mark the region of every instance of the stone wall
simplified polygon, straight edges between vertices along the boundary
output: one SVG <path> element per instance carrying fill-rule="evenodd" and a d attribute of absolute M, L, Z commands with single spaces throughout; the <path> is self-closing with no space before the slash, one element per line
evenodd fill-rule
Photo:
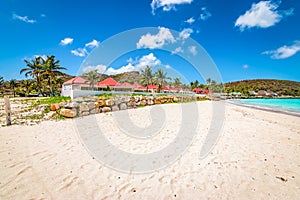
<path fill-rule="evenodd" d="M 150 106 L 159 104 L 172 103 L 189 102 L 198 100 L 202 97 L 190 96 L 163 96 L 159 97 L 149 96 L 118 96 L 120 97 L 115 97 L 111 99 L 101 98 L 102 97 L 96 98 L 87 98 L 79 97 L 74 99 L 70 102 L 65 103 L 65 102 L 50 105 L 50 110 L 58 112 L 61 115 L 68 118 L 80 117 L 92 114 L 103 113 L 107 112 L 123 110 L 146 106 Z"/>

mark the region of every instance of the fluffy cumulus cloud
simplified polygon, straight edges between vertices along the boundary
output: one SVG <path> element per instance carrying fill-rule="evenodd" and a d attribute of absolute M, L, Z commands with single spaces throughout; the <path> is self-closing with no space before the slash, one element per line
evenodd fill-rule
<path fill-rule="evenodd" d="M 88 55 L 88 54 L 90 50 L 88 49 L 92 49 L 95 48 L 99 46 L 100 42 L 96 40 L 92 40 L 91 42 L 87 43 L 86 43 L 84 48 L 77 48 L 76 50 L 72 50 L 71 53 L 76 56 L 83 57 L 87 55 Z M 73 42 L 73 39 L 72 40 Z"/>
<path fill-rule="evenodd" d="M 289 46 L 285 45 L 275 50 L 267 51 L 266 51 L 261 54 L 267 54 L 271 55 L 271 58 L 274 59 L 283 59 L 288 58 L 294 55 L 298 52 L 300 51 L 300 41 L 296 41 L 291 45 Z"/>
<path fill-rule="evenodd" d="M 90 48 L 94 48 L 99 46 L 100 42 L 94 39 L 95 40 L 93 40 L 90 42 L 86 44 L 85 45 L 85 46 Z"/>
<path fill-rule="evenodd" d="M 191 24 L 195 22 L 195 20 L 192 16 L 191 18 L 187 19 L 185 22 L 189 24 Z"/>
<path fill-rule="evenodd" d="M 185 51 L 181 48 L 183 47 L 178 47 L 172 51 L 172 54 L 182 53 Z"/>
<path fill-rule="evenodd" d="M 184 40 L 190 37 L 190 36 L 193 32 L 194 31 L 190 28 L 186 28 L 182 30 L 179 34 L 179 38 L 182 40 Z"/>
<path fill-rule="evenodd" d="M 155 10 L 159 8 L 162 8 L 164 12 L 165 11 L 169 11 L 173 9 L 174 10 L 176 5 L 185 4 L 189 4 L 194 0 L 152 0 L 151 5 L 152 10 L 152 14 L 155 14 Z"/>
<path fill-rule="evenodd" d="M 282 11 L 278 11 L 279 4 L 272 1 L 260 1 L 260 2 L 252 4 L 252 7 L 244 14 L 238 17 L 238 18 L 235 23 L 235 26 L 240 28 L 240 30 L 244 30 L 246 28 L 258 27 L 263 28 L 267 28 L 273 26 L 277 23 L 281 21 L 281 20 L 284 16 L 288 16 L 293 14 L 293 9 Z"/>
<path fill-rule="evenodd" d="M 60 45 L 65 46 L 73 43 L 74 39 L 72 38 L 66 37 L 68 38 L 63 38 L 65 39 L 61 40 Z"/>
<path fill-rule="evenodd" d="M 201 10 L 200 19 L 204 21 L 211 17 L 212 15 L 207 9 L 206 7 L 202 7 Z"/>
<path fill-rule="evenodd" d="M 152 36 L 149 32 L 145 35 L 141 36 L 141 37 L 136 45 L 138 49 L 139 48 L 147 48 L 151 49 L 160 48 L 164 46 L 166 44 L 172 42 L 170 43 L 174 43 L 175 41 L 174 37 L 171 32 L 168 28 L 160 27 L 159 26 L 159 31 L 157 34 L 153 35 Z"/>
<path fill-rule="evenodd" d="M 83 68 L 82 71 L 84 73 L 95 70 L 97 69 L 99 73 L 104 73 L 109 75 L 118 74 L 126 72 L 135 71 L 139 71 L 143 69 L 147 66 L 153 67 L 156 66 L 161 66 L 162 64 L 160 60 L 152 53 L 148 53 L 150 54 L 145 55 L 140 58 L 134 59 L 130 58 L 127 60 L 127 64 L 119 68 L 107 67 L 105 65 L 89 66 Z M 167 65 L 163 66 L 167 69 L 171 68 L 171 66 Z"/>
<path fill-rule="evenodd" d="M 196 46 L 191 46 L 188 48 L 191 54 L 195 56 L 196 54 L 197 56 L 197 50 Z"/>
<path fill-rule="evenodd" d="M 77 48 L 76 50 L 72 50 L 71 53 L 76 56 L 83 57 L 87 55 L 88 53 L 86 49 L 84 48 Z"/>
<path fill-rule="evenodd" d="M 21 16 L 14 13 L 13 15 L 13 19 L 19 20 L 27 23 L 32 23 L 30 24 L 36 23 L 36 20 L 32 19 L 29 19 L 28 16 Z"/>
<path fill-rule="evenodd" d="M 82 68 L 81 71 L 84 73 L 88 73 L 88 72 L 97 70 L 98 73 L 103 73 L 105 72 L 107 67 L 104 65 L 98 65 L 96 66 L 87 66 Z"/>

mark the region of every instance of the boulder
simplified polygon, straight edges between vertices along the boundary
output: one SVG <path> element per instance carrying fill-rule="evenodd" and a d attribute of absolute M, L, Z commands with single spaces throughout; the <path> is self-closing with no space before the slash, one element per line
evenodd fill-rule
<path fill-rule="evenodd" d="M 119 111 L 119 107 L 117 105 L 113 105 L 115 106 L 112 106 L 111 110 L 114 111 Z"/>
<path fill-rule="evenodd" d="M 74 98 L 73 101 L 76 102 L 80 102 L 78 103 L 83 102 L 86 101 L 82 98 L 84 97 L 76 97 L 78 98 Z"/>
<path fill-rule="evenodd" d="M 80 105 L 76 102 L 67 102 L 69 103 L 64 103 L 66 104 L 62 107 L 66 108 L 71 109 L 80 107 L 78 106 Z"/>
<path fill-rule="evenodd" d="M 154 102 L 154 104 L 161 104 L 161 100 L 159 99 L 155 99 Z M 149 99 L 149 101 L 150 101 L 150 100 Z M 151 105 L 151 104 L 150 103 L 150 105 Z"/>
<path fill-rule="evenodd" d="M 87 105 L 89 109 L 89 110 L 94 109 L 95 109 L 95 103 L 94 102 L 90 102 L 88 103 L 87 104 Z"/>
<path fill-rule="evenodd" d="M 72 118 L 76 117 L 76 113 L 77 115 L 76 111 L 75 111 L 71 109 L 61 109 L 60 111 L 60 115 L 61 115 L 68 118 Z"/>
<path fill-rule="evenodd" d="M 114 105 L 114 101 L 112 100 L 106 100 L 105 102 L 106 106 L 113 106 Z"/>
<path fill-rule="evenodd" d="M 147 100 L 147 105 L 153 105 L 154 103 L 154 101 L 150 99 Z"/>
<path fill-rule="evenodd" d="M 60 107 L 59 103 L 54 103 L 56 104 L 51 104 L 50 107 L 50 111 L 55 111 L 59 109 Z"/>
<path fill-rule="evenodd" d="M 96 114 L 97 112 L 96 108 L 92 109 L 88 112 L 91 114 Z"/>
<path fill-rule="evenodd" d="M 126 110 L 127 108 L 127 107 L 126 103 L 123 103 L 119 104 L 119 109 L 122 110 Z"/>
<path fill-rule="evenodd" d="M 79 115 L 82 116 L 87 116 L 91 113 L 89 112 L 83 112 Z"/>
<path fill-rule="evenodd" d="M 100 98 L 97 102 L 96 106 L 97 108 L 106 106 L 105 100 L 101 99 Z"/>
<path fill-rule="evenodd" d="M 140 105 L 142 106 L 146 106 L 147 105 L 147 101 L 146 100 L 142 100 L 141 102 L 140 100 Z"/>
<path fill-rule="evenodd" d="M 59 105 L 60 108 L 65 107 L 65 105 L 68 103 L 64 102 L 60 102 Z"/>
<path fill-rule="evenodd" d="M 109 107 L 104 107 L 100 110 L 103 112 L 110 112 L 111 110 L 111 108 Z"/>
<path fill-rule="evenodd" d="M 87 104 L 81 104 L 79 108 L 79 111 L 82 112 L 89 112 L 89 108 Z"/>

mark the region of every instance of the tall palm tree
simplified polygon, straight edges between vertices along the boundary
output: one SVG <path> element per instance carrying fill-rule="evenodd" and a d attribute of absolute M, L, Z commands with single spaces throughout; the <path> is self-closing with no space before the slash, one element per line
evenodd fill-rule
<path fill-rule="evenodd" d="M 91 87 L 92 87 L 93 91 L 94 90 L 94 86 L 98 81 L 100 77 L 99 73 L 98 75 L 98 70 L 95 70 L 91 71 L 87 73 L 86 72 L 83 76 L 87 79 L 87 82 L 89 82 Z"/>
<path fill-rule="evenodd" d="M 50 95 L 52 95 L 54 96 L 53 84 L 56 84 L 56 76 L 63 75 L 63 73 L 59 70 L 65 70 L 67 69 L 61 66 L 60 66 L 59 62 L 60 62 L 59 60 L 55 60 L 55 56 L 47 56 L 47 58 L 46 60 L 42 58 L 42 64 L 43 70 L 41 74 L 43 76 L 48 79 L 48 83 L 50 91 Z"/>
<path fill-rule="evenodd" d="M 162 89 L 164 82 L 166 79 L 169 79 L 169 77 L 167 77 L 167 73 L 162 70 L 163 69 L 159 69 L 155 72 L 155 76 L 158 86 L 158 92 L 160 93 Z"/>
<path fill-rule="evenodd" d="M 141 84 L 146 86 L 146 89 L 148 93 L 148 87 L 153 81 L 153 76 L 154 78 L 152 70 L 149 66 L 146 66 L 146 68 L 142 70 L 141 71 Z"/>
<path fill-rule="evenodd" d="M 181 83 L 180 79 L 181 78 L 178 77 L 174 78 L 174 87 L 176 88 L 180 87 Z"/>
<path fill-rule="evenodd" d="M 17 83 L 15 79 L 13 79 L 9 81 L 9 84 L 13 91 L 13 97 L 15 97 L 15 88 L 17 85 Z"/>
<path fill-rule="evenodd" d="M 212 80 L 210 79 L 212 78 L 208 78 L 206 79 L 207 85 L 210 85 Z"/>
<path fill-rule="evenodd" d="M 36 57 L 35 59 L 31 61 L 25 60 L 24 61 L 26 64 L 28 66 L 20 70 L 20 74 L 25 73 L 25 74 L 26 79 L 29 75 L 30 76 L 36 80 L 37 84 L 37 89 L 39 94 L 41 94 L 41 73 L 43 69 L 41 62 L 41 57 Z"/>
<path fill-rule="evenodd" d="M 30 80 L 23 80 L 20 85 L 21 89 L 24 90 L 25 96 L 29 96 L 27 95 L 29 94 L 32 83 Z"/>

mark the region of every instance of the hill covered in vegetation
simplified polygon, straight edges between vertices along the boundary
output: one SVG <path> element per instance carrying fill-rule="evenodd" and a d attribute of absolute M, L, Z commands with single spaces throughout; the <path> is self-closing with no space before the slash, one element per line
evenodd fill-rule
<path fill-rule="evenodd" d="M 281 95 L 296 96 L 300 96 L 300 82 L 285 80 L 265 79 L 256 79 L 254 80 L 244 80 L 232 82 L 225 83 L 225 92 L 229 93 L 232 92 L 241 92 L 242 94 L 249 95 L 249 92 L 252 91 L 258 92 L 259 90 L 270 91 L 277 93 L 280 97 Z"/>

